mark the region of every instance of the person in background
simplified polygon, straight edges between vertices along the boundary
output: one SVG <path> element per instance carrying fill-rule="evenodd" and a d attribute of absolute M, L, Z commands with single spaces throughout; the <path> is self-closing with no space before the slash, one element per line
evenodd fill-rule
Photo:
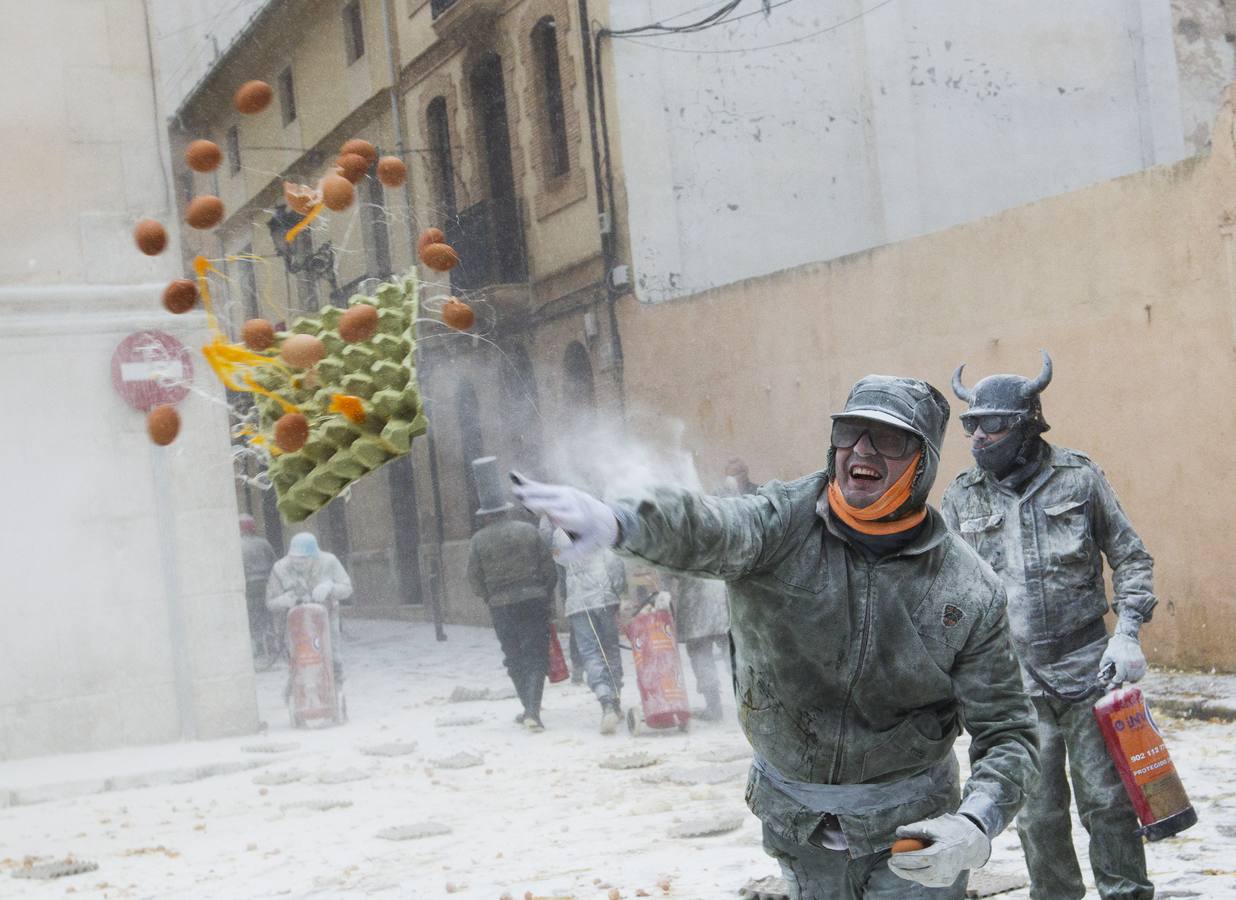
<path fill-rule="evenodd" d="M 706 721 L 718 721 L 722 718 L 721 685 L 714 655 L 719 656 L 726 675 L 732 677 L 730 664 L 729 623 L 726 586 L 721 582 L 678 575 L 667 577 L 673 604 L 673 613 L 677 638 L 686 648 L 698 691 L 705 701 L 705 708 L 692 710 L 691 717 Z"/>
<path fill-rule="evenodd" d="M 1047 443 L 1041 435 L 1048 430 L 1039 396 L 1053 378 L 1050 356 L 1043 350 L 1043 367 L 1035 380 L 1011 374 L 990 375 L 968 390 L 961 381 L 962 365 L 953 376 L 953 391 L 970 406 L 960 417 L 977 465 L 960 474 L 946 490 L 940 509 L 946 521 L 1000 575 L 1006 589 L 1012 638 L 1037 715 L 1043 777 L 1016 820 L 1031 879 L 1030 896 L 1036 900 L 1077 900 L 1087 893 L 1071 836 L 1070 779 L 1080 820 L 1089 835 L 1089 860 L 1100 897 L 1149 900 L 1156 892 L 1149 878 L 1138 819 L 1091 710 L 1105 682 L 1135 682 L 1145 675 L 1146 661 L 1138 639 L 1142 625 L 1150 620 L 1157 602 L 1152 585 L 1153 560 L 1121 506 L 1103 471 L 1084 453 Z M 1111 567 L 1116 621 L 1110 636 L 1104 621 L 1108 605 L 1103 574 L 1103 557 Z"/>
<path fill-rule="evenodd" d="M 495 457 L 485 457 L 472 462 L 480 505 L 477 514 L 481 527 L 471 538 L 467 574 L 472 592 L 487 604 L 504 657 L 504 663 L 524 710 L 515 719 L 534 734 L 545 730 L 540 715 L 543 690 L 549 667 L 549 630 L 558 575 L 550 547 L 536 525 L 511 516 L 513 505 L 504 499 Z"/>
<path fill-rule="evenodd" d="M 744 460 L 736 456 L 728 461 L 725 470 L 724 488 L 718 492 L 723 496 L 737 496 L 755 494 L 759 486 L 750 480 L 748 467 Z"/>
<path fill-rule="evenodd" d="M 614 734 L 621 720 L 621 694 L 623 673 L 619 641 L 618 611 L 627 587 L 624 563 L 610 550 L 598 550 L 570 562 L 559 562 L 565 574 L 566 601 L 565 610 L 575 644 L 578 648 L 589 687 L 600 702 L 602 714 L 600 732 L 605 735 Z M 552 536 L 555 548 L 568 548 L 571 540 L 563 531 L 557 529 Z"/>
<path fill-rule="evenodd" d="M 245 513 L 239 517 L 242 557 L 246 591 L 246 600 L 251 640 L 255 645 L 271 627 L 270 616 L 266 606 L 267 581 L 278 556 L 267 539 L 257 534 L 255 518 Z"/>
<path fill-rule="evenodd" d="M 342 684 L 344 678 L 339 606 L 340 601 L 351 597 L 353 593 L 352 582 L 342 564 L 335 555 L 320 549 L 315 536 L 309 532 L 299 532 L 292 537 L 287 555 L 275 563 L 267 584 L 266 605 L 271 612 L 282 615 L 285 623 L 287 612 L 298 604 L 315 603 L 325 606 L 329 613 L 331 633 L 332 661 L 336 685 Z"/>

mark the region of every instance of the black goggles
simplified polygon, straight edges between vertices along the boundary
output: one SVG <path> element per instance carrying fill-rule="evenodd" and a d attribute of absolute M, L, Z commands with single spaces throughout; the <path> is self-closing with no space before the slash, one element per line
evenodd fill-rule
<path fill-rule="evenodd" d="M 848 449 L 854 447 L 865 433 L 876 451 L 887 458 L 900 459 L 919 447 L 920 440 L 917 435 L 901 429 L 861 419 L 849 420 L 839 419 L 833 421 L 831 438 L 833 446 L 840 449 Z"/>
<path fill-rule="evenodd" d="M 968 436 L 972 436 L 979 427 L 987 434 L 994 434 L 1003 432 L 1015 426 L 1021 417 L 1015 414 L 988 414 L 984 415 L 964 415 L 960 418 L 964 433 Z"/>

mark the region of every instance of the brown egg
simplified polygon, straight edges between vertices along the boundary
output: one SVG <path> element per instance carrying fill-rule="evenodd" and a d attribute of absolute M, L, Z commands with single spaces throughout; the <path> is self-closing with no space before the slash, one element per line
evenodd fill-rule
<path fill-rule="evenodd" d="M 367 172 L 370 164 L 366 158 L 357 153 L 346 153 L 339 157 L 336 164 L 338 173 L 355 185 Z"/>
<path fill-rule="evenodd" d="M 167 446 L 175 440 L 179 432 L 181 421 L 177 411 L 172 405 L 162 405 L 154 407 L 147 415 L 147 429 L 150 439 L 159 446 Z"/>
<path fill-rule="evenodd" d="M 407 169 L 402 160 L 394 156 L 381 157 L 377 165 L 377 174 L 379 179 L 385 186 L 394 188 L 403 185 L 407 176 Z"/>
<path fill-rule="evenodd" d="M 443 231 L 436 227 L 430 227 L 423 230 L 418 238 L 417 247 L 418 258 L 430 244 L 446 242 L 446 237 Z"/>
<path fill-rule="evenodd" d="M 260 318 L 255 318 L 245 322 L 242 328 L 242 340 L 249 349 L 258 352 L 264 351 L 272 346 L 275 340 L 275 331 L 273 325 L 267 320 Z"/>
<path fill-rule="evenodd" d="M 917 851 L 925 849 L 928 845 L 924 841 L 913 838 L 903 838 L 896 841 L 892 844 L 891 852 L 894 854 Z"/>
<path fill-rule="evenodd" d="M 195 306 L 198 298 L 198 288 L 194 281 L 187 279 L 177 279 L 168 284 L 163 293 L 162 298 L 163 304 L 168 311 L 175 314 L 182 314 L 187 312 Z"/>
<path fill-rule="evenodd" d="M 142 253 L 152 256 L 160 254 L 165 248 L 167 243 L 167 233 L 163 226 L 155 220 L 146 219 L 139 222 L 135 227 L 134 234 L 135 243 Z"/>
<path fill-rule="evenodd" d="M 287 452 L 294 452 L 302 448 L 308 439 L 309 431 L 309 423 L 305 416 L 299 413 L 287 413 L 278 419 L 275 424 L 275 441 L 278 447 Z"/>
<path fill-rule="evenodd" d="M 430 243 L 420 254 L 421 261 L 430 268 L 436 271 L 443 272 L 449 271 L 459 263 L 459 257 L 452 247 L 444 243 Z"/>
<path fill-rule="evenodd" d="M 271 86 L 265 82 L 258 80 L 252 80 L 243 84 L 236 92 L 233 100 L 235 108 L 243 114 L 255 114 L 264 110 L 272 100 L 274 91 Z"/>
<path fill-rule="evenodd" d="M 375 333 L 378 326 L 379 318 L 377 308 L 367 303 L 359 303 L 346 311 L 341 317 L 338 324 L 338 331 L 341 338 L 345 341 L 352 343 L 368 340 Z"/>
<path fill-rule="evenodd" d="M 352 153 L 358 154 L 364 157 L 370 165 L 377 161 L 378 157 L 376 150 L 371 143 L 362 139 L 356 138 L 348 141 L 342 146 L 340 151 L 341 155 Z"/>
<path fill-rule="evenodd" d="M 442 313 L 443 322 L 454 329 L 463 331 L 471 329 L 475 323 L 475 313 L 469 305 L 453 297 L 443 306 Z"/>
<path fill-rule="evenodd" d="M 186 208 L 185 220 L 191 227 L 202 230 L 212 228 L 222 220 L 224 213 L 224 208 L 220 199 L 212 195 L 202 195 L 192 199 Z"/>
<path fill-rule="evenodd" d="M 197 172 L 205 173 L 215 170 L 222 160 L 222 152 L 219 146 L 210 140 L 200 139 L 192 142 L 185 149 L 185 159 L 189 168 Z"/>
<path fill-rule="evenodd" d="M 352 204 L 355 198 L 355 190 L 351 182 L 339 175 L 328 175 L 322 182 L 322 188 L 323 201 L 328 208 L 334 211 L 342 211 Z"/>
<path fill-rule="evenodd" d="M 294 367 L 304 369 L 311 368 L 324 358 L 326 350 L 322 341 L 313 335 L 297 334 L 289 337 L 283 341 L 280 350 L 280 355 L 285 362 Z"/>

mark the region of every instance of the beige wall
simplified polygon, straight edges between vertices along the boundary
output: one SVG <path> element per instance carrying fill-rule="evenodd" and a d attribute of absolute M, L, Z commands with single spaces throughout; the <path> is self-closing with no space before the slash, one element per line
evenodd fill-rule
<path fill-rule="evenodd" d="M 622 325 L 627 354 L 627 388 L 632 406 L 684 421 L 703 468 L 719 474 L 729 453 L 746 456 L 756 480 L 793 477 L 823 467 L 829 413 L 841 407 L 851 382 L 871 371 L 923 376 L 946 392 L 953 367 L 965 360 L 969 381 L 1001 370 L 1036 374 L 1040 346 L 1052 352 L 1057 376 L 1043 398 L 1052 441 L 1085 451 L 1102 465 L 1157 562 L 1156 582 L 1161 604 L 1144 640 L 1153 661 L 1236 670 L 1236 596 L 1231 573 L 1231 501 L 1227 475 L 1236 465 L 1236 289 L 1232 267 L 1232 222 L 1236 207 L 1236 153 L 1229 91 L 1208 155 L 1059 196 L 947 231 L 827 262 L 785 271 L 652 309 L 625 302 Z M 969 465 L 968 447 L 955 419 L 963 404 L 956 402 L 935 499 L 954 474 Z"/>

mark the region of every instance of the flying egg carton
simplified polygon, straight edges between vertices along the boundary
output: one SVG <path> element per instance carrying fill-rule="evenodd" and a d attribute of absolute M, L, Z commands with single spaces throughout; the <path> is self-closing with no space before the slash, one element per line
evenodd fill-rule
<path fill-rule="evenodd" d="M 426 431 L 428 424 L 422 410 L 414 358 L 419 286 L 414 274 L 378 286 L 373 296 L 353 295 L 347 305 L 370 304 L 378 309 L 377 331 L 366 341 L 345 343 L 337 328 L 345 309 L 326 305 L 316 314 L 295 319 L 288 332 L 276 335 L 279 342 L 293 334 L 310 334 L 322 340 L 327 354 L 314 368 L 288 379 L 286 372 L 274 366 L 257 371 L 255 381 L 297 406 L 309 421 L 309 437 L 300 451 L 275 453 L 267 471 L 277 496 L 277 508 L 286 522 L 300 522 L 319 510 L 357 479 L 410 452 L 413 439 Z M 285 409 L 275 399 L 257 394 L 261 433 L 270 435 Z M 366 419 L 360 424 L 329 408 L 336 393 L 360 398 Z"/>

